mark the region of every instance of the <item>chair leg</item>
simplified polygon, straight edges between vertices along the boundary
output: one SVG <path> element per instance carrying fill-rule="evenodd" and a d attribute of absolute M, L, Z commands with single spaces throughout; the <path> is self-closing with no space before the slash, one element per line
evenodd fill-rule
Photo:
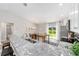
<path fill-rule="evenodd" d="M 14 56 L 13 53 L 10 53 L 10 56 Z"/>

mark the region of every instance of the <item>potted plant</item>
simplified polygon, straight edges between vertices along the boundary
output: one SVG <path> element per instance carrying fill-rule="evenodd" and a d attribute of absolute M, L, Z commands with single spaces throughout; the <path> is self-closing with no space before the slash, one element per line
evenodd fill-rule
<path fill-rule="evenodd" d="M 71 49 L 76 56 L 79 56 L 79 42 L 75 41 L 77 42 L 74 42 L 71 48 Z"/>

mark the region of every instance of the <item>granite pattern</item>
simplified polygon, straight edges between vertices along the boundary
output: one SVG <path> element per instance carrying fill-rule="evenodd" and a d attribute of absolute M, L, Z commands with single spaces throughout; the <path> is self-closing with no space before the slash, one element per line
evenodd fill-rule
<path fill-rule="evenodd" d="M 70 50 L 69 49 L 72 44 L 64 42 L 60 42 L 58 46 L 56 46 L 45 43 L 38 41 L 36 41 L 38 42 L 34 44 L 22 38 L 16 36 L 12 36 L 10 40 L 11 45 L 15 53 L 13 53 L 17 56 L 70 56 L 73 54 L 70 54 Z"/>

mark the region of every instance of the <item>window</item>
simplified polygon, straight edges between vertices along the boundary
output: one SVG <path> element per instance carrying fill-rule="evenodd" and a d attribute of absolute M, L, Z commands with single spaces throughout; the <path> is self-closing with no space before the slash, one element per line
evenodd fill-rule
<path fill-rule="evenodd" d="M 48 26 L 48 30 L 49 38 L 52 39 L 56 39 L 56 23 L 49 23 Z"/>

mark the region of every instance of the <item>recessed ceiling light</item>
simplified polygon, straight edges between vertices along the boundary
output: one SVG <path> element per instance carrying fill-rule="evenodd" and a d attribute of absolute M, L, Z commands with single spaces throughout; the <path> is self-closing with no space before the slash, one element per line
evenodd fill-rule
<path fill-rule="evenodd" d="M 78 12 L 78 10 L 77 10 L 73 13 L 77 14 Z"/>
<path fill-rule="evenodd" d="M 63 3 L 59 3 L 59 6 L 63 6 Z"/>
<path fill-rule="evenodd" d="M 73 15 L 78 13 L 78 10 L 74 10 L 76 11 L 70 13 L 70 15 Z"/>
<path fill-rule="evenodd" d="M 70 15 L 73 15 L 74 13 L 75 12 L 71 12 Z"/>
<path fill-rule="evenodd" d="M 24 6 L 27 6 L 27 3 L 23 3 Z"/>

